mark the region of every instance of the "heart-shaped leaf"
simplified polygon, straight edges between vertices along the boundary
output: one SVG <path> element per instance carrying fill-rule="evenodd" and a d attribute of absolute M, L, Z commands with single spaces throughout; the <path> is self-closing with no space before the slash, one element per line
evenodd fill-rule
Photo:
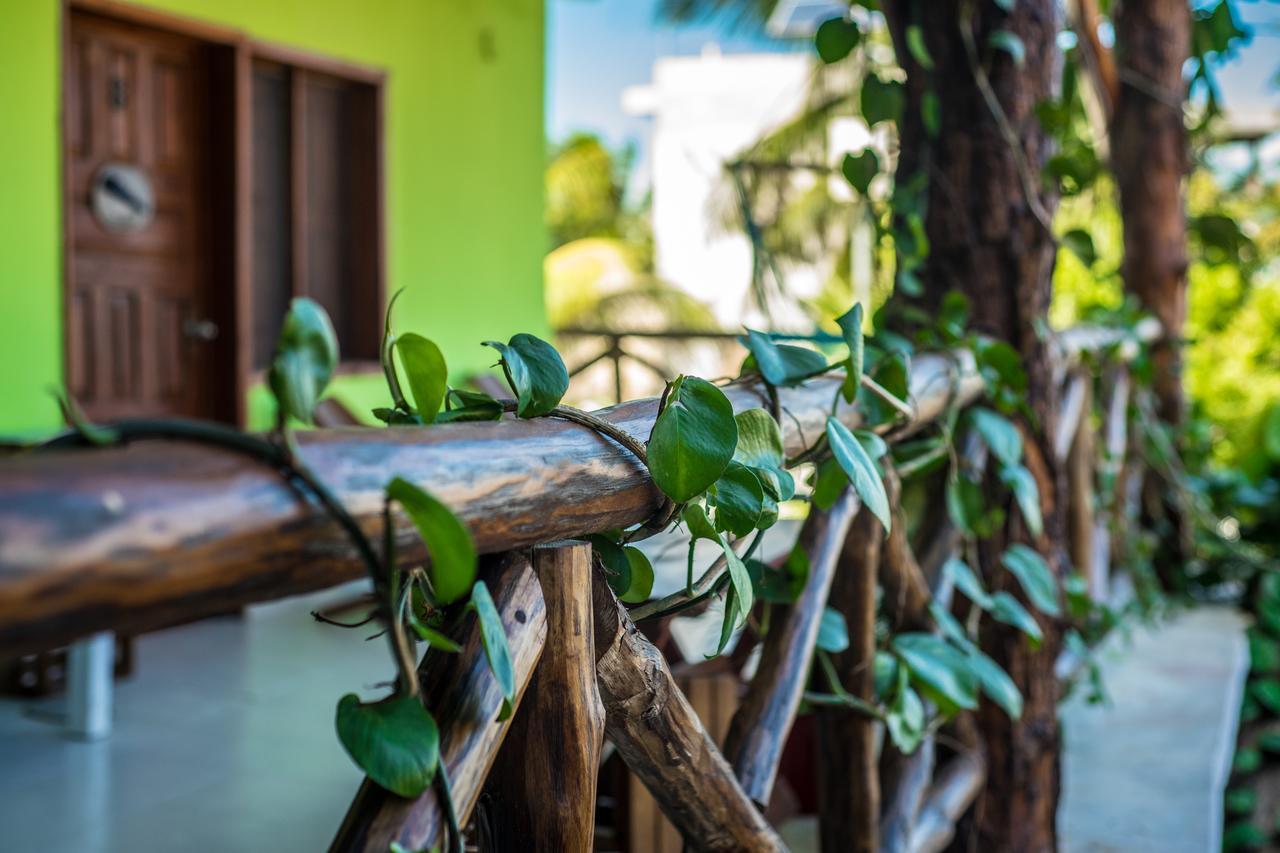
<path fill-rule="evenodd" d="M 739 337 L 739 341 L 748 349 L 757 369 L 766 382 L 775 386 L 792 386 L 826 370 L 829 366 L 825 356 L 814 350 L 798 346 L 776 343 L 765 333 L 747 328 L 747 335 Z"/>
<path fill-rule="evenodd" d="M 846 621 L 844 615 L 831 607 L 825 607 L 821 615 L 816 643 L 817 648 L 830 653 L 837 653 L 842 652 L 848 648 L 850 643 Z"/>
<path fill-rule="evenodd" d="M 630 546 L 625 546 L 624 553 L 629 565 L 629 584 L 627 590 L 618 598 L 627 603 L 641 603 L 647 600 L 651 595 L 654 582 L 654 569 L 646 554 L 638 548 Z"/>
<path fill-rule="evenodd" d="M 828 65 L 846 58 L 858 44 L 862 35 L 856 24 L 846 18 L 840 17 L 826 20 L 816 30 L 814 38 L 816 50 L 821 60 Z"/>
<path fill-rule="evenodd" d="M 907 669 L 901 666 L 898 670 L 899 688 L 886 719 L 886 725 L 891 741 L 903 754 L 911 754 L 917 749 L 924 736 L 926 713 L 924 705 L 918 694 L 909 686 Z"/>
<path fill-rule="evenodd" d="M 347 694 L 337 703 L 336 728 L 341 743 L 355 762 L 373 782 L 402 797 L 415 798 L 424 792 L 435 776 L 439 757 L 439 735 L 436 723 L 417 697 L 397 694 L 374 703 L 362 703 L 355 694 Z"/>
<path fill-rule="evenodd" d="M 1042 556 L 1031 548 L 1021 543 L 1014 543 L 1001 555 L 1001 563 L 1015 575 L 1034 606 L 1045 614 L 1055 616 L 1060 613 L 1057 597 L 1057 584 L 1052 572 Z"/>
<path fill-rule="evenodd" d="M 1029 531 L 1035 536 L 1039 536 L 1043 530 L 1043 525 L 1038 484 L 1029 470 L 1021 465 L 1001 466 L 999 474 L 1001 480 L 1011 491 Z"/>
<path fill-rule="evenodd" d="M 731 532 L 739 536 L 746 535 L 756 528 L 764 508 L 764 490 L 758 477 L 746 466 L 731 461 L 722 476 L 715 484 L 713 489 L 716 503 L 716 524 L 718 529 Z"/>
<path fill-rule="evenodd" d="M 846 376 L 841 388 L 842 398 L 851 403 L 856 399 L 861 382 L 864 366 L 865 348 L 863 330 L 863 309 L 861 303 L 855 303 L 851 310 L 838 318 L 837 323 L 841 329 L 844 340 L 849 349 L 849 356 L 845 363 Z"/>
<path fill-rule="evenodd" d="M 676 502 L 685 503 L 705 491 L 723 474 L 733 455 L 737 440 L 737 427 L 732 406 L 721 390 L 705 380 L 682 375 L 673 382 L 667 396 L 667 404 L 657 418 L 648 443 L 648 466 L 654 481 L 663 492 Z"/>
<path fill-rule="evenodd" d="M 873 460 L 855 436 L 837 418 L 829 417 L 826 423 L 826 434 L 834 456 L 865 507 L 873 513 L 887 531 L 891 528 L 891 512 L 882 480 Z"/>
<path fill-rule="evenodd" d="M 631 563 L 622 545 L 603 535 L 592 535 L 587 538 L 592 546 L 594 555 L 600 564 L 607 582 L 616 596 L 621 598 L 632 588 Z"/>
<path fill-rule="evenodd" d="M 871 148 L 867 148 L 858 154 L 846 153 L 842 161 L 841 171 L 846 180 L 859 194 L 866 196 L 871 183 L 880 171 L 880 162 L 875 150 Z"/>
<path fill-rule="evenodd" d="M 468 609 L 476 613 L 481 631 L 481 639 L 487 660 L 504 697 L 504 701 L 497 719 L 501 721 L 509 717 L 514 707 L 515 679 L 507 638 L 501 617 L 484 582 L 478 580 L 473 587 Z"/>
<path fill-rule="evenodd" d="M 977 679 L 969 665 L 965 654 L 935 635 L 922 633 L 903 633 L 893 638 L 892 645 L 895 652 L 909 669 L 914 680 L 928 690 L 940 705 L 972 710 L 977 707 Z"/>
<path fill-rule="evenodd" d="M 781 468 L 784 463 L 784 451 L 781 433 L 777 423 L 770 414 L 760 407 L 741 412 L 734 417 L 737 425 L 738 438 L 732 460 L 753 468 Z"/>
<path fill-rule="evenodd" d="M 552 345 L 530 334 L 521 333 L 513 336 L 507 344 L 487 340 L 484 345 L 492 347 L 500 353 L 506 378 L 517 399 L 517 415 L 522 418 L 531 418 L 547 414 L 559 404 L 569 386 L 568 372 L 559 354 Z"/>
<path fill-rule="evenodd" d="M 431 559 L 429 573 L 436 601 L 441 604 L 448 604 L 461 598 L 475 581 L 477 565 L 476 549 L 469 530 L 448 507 L 424 490 L 397 476 L 387 486 L 387 497 L 398 502 L 412 520 L 425 544 Z"/>
<path fill-rule="evenodd" d="M 874 74 L 869 74 L 864 78 L 859 100 L 861 113 L 869 129 L 881 121 L 897 121 L 901 116 L 904 102 L 903 87 L 900 82 L 883 80 Z"/>
<path fill-rule="evenodd" d="M 337 364 L 339 356 L 337 339 L 328 315 L 318 303 L 306 297 L 298 297 L 293 300 L 284 320 L 268 377 L 268 384 L 280 408 L 289 416 L 306 423 L 311 423 L 315 406 L 326 387 Z"/>
<path fill-rule="evenodd" d="M 436 344 L 423 336 L 407 332 L 397 339 L 395 345 L 405 372 L 416 409 L 423 422 L 430 423 L 435 419 L 444 401 L 447 388 L 447 366 L 442 353 Z"/>

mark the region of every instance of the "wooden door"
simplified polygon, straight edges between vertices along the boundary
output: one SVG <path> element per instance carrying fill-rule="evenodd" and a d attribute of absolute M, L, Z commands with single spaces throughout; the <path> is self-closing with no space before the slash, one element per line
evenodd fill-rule
<path fill-rule="evenodd" d="M 234 365 L 215 363 L 215 341 L 232 333 L 217 305 L 212 257 L 210 154 L 210 50 L 204 43 L 179 35 L 72 11 L 69 22 L 64 93 L 64 129 L 68 211 L 66 367 L 69 389 L 92 419 L 149 416 L 185 416 L 231 420 L 236 413 L 217 410 L 225 405 L 227 382 L 234 382 Z"/>

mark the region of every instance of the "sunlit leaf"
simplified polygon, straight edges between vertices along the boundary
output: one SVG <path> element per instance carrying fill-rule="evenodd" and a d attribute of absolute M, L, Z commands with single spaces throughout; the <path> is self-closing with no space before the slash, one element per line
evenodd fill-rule
<path fill-rule="evenodd" d="M 347 694 L 337 703 L 336 728 L 341 743 L 355 762 L 373 782 L 402 797 L 414 798 L 423 793 L 434 779 L 439 760 L 439 733 L 435 722 L 418 697 L 398 694 L 374 703 L 362 703 L 355 694 Z"/>
<path fill-rule="evenodd" d="M 834 457 L 840 465 L 863 504 L 880 521 L 887 532 L 891 526 L 891 513 L 883 483 L 874 462 L 854 435 L 834 417 L 828 417 L 825 431 Z"/>
<path fill-rule="evenodd" d="M 517 398 L 517 415 L 523 419 L 545 415 L 557 406 L 568 389 L 569 381 L 567 370 L 559 354 L 552 345 L 532 335 L 521 333 L 513 336 L 506 345 L 495 341 L 486 341 L 484 345 L 492 347 L 500 353 L 506 378 Z"/>
<path fill-rule="evenodd" d="M 426 546 L 430 557 L 429 575 L 436 600 L 442 604 L 448 604 L 462 597 L 475 581 L 477 563 L 476 550 L 469 529 L 449 508 L 426 491 L 397 476 L 388 484 L 386 493 L 389 498 L 399 503 L 413 522 Z"/>
<path fill-rule="evenodd" d="M 424 422 L 432 422 L 442 407 L 447 389 L 447 366 L 442 353 L 435 343 L 417 334 L 407 333 L 399 336 L 395 343 L 418 414 Z"/>
<path fill-rule="evenodd" d="M 648 442 L 648 465 L 654 480 L 660 489 L 674 501 L 685 502 L 702 493 L 722 475 L 732 458 L 737 443 L 737 427 L 732 406 L 721 390 L 706 381 L 695 377 L 681 376 L 672 383 L 665 407 L 658 417 Z"/>
<path fill-rule="evenodd" d="M 843 398 L 850 403 L 856 399 L 861 382 L 864 366 L 865 346 L 863 332 L 863 309 L 861 303 L 856 303 L 850 311 L 836 319 L 841 330 L 844 340 L 849 349 L 849 356 L 845 363 L 846 376 L 841 388 Z"/>

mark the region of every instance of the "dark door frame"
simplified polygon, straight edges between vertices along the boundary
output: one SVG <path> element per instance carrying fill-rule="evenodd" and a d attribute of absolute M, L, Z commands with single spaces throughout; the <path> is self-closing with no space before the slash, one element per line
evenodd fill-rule
<path fill-rule="evenodd" d="M 252 183 L 252 63 L 256 57 L 373 86 L 377 111 L 375 121 L 376 178 L 374 211 L 377 237 L 376 301 L 385 306 L 386 285 L 385 172 L 385 71 L 250 38 L 240 30 L 113 0 L 61 0 L 59 134 L 62 187 L 62 347 L 64 383 L 70 368 L 70 292 L 74 278 L 74 255 L 71 237 L 71 213 L 73 208 L 67 126 L 67 86 L 70 70 L 70 31 L 72 12 L 84 12 L 148 28 L 179 34 L 204 43 L 210 48 L 213 89 L 210 105 L 213 139 L 216 175 L 211 200 L 218 237 L 214 245 L 227 250 L 225 261 L 215 261 L 212 282 L 231 282 L 230 295 L 232 376 L 228 378 L 226 419 L 242 427 L 247 425 L 247 393 L 256 379 L 252 361 L 253 320 Z M 219 196 L 217 186 L 231 186 Z"/>

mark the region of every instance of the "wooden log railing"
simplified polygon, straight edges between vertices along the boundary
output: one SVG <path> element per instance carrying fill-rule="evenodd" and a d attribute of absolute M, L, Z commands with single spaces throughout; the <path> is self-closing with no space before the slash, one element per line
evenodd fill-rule
<path fill-rule="evenodd" d="M 812 566 L 807 587 L 766 638 L 760 667 L 732 724 L 723 755 L 674 681 L 663 655 L 640 631 L 589 562 L 587 545 L 557 541 L 644 521 L 660 502 L 643 466 L 613 441 L 573 423 L 540 419 L 417 429 L 311 431 L 299 436 L 300 455 L 370 533 L 380 523 L 383 484 L 394 474 L 426 485 L 467 523 L 486 561 L 483 567 L 511 645 L 519 701 L 513 719 L 495 723 L 501 694 L 482 660 L 478 627 L 463 621 L 461 654 L 428 653 L 421 664 L 425 699 L 441 723 L 441 764 L 448 770 L 456 815 L 492 848 L 523 841 L 566 850 L 589 850 L 601 729 L 693 849 L 780 850 L 785 846 L 763 814 L 801 697 L 821 609 L 829 603 L 845 614 L 853 642 L 835 666 L 856 696 L 870 700 L 875 584 L 886 592 L 885 613 L 897 628 L 927 629 L 930 586 L 955 540 L 945 526 L 915 560 L 897 498 L 895 533 L 885 538 L 849 494 L 828 512 L 812 514 L 801 535 Z M 0 656 L 47 648 L 102 630 L 136 631 L 335 584 L 364 571 L 347 540 L 325 515 L 270 470 L 227 451 L 157 440 L 124 448 L 32 454 L 0 461 Z M 820 715 L 823 849 L 939 849 L 980 785 L 986 762 L 972 749 L 935 764 L 932 740 L 922 757 L 886 774 L 876 722 L 840 708 Z M 448 820 L 434 791 L 408 801 L 365 782 L 333 841 L 333 851 L 418 849 L 444 843 Z M 912 418 L 892 428 L 895 440 L 978 398 L 984 388 L 970 355 L 920 354 L 910 364 Z M 1106 526 L 1093 516 L 1092 406 L 1085 386 L 1062 452 L 1077 455 L 1072 552 L 1092 567 L 1091 584 L 1106 578 Z M 795 457 L 819 439 L 842 377 L 825 375 L 777 393 L 785 450 Z M 1102 438 L 1111 464 L 1124 455 L 1129 379 L 1124 370 L 1108 370 Z M 1080 382 L 1076 355 L 1124 341 L 1127 333 L 1083 328 L 1060 335 L 1063 382 Z M 656 400 L 639 400 L 597 413 L 639 440 L 647 438 L 657 413 Z M 733 383 L 724 390 L 737 411 L 769 404 L 768 395 L 751 383 Z M 397 517 L 397 539 L 406 565 L 425 556 L 406 519 Z M 859 413 L 841 404 L 836 416 L 856 427 Z M 883 808 L 871 791 L 886 783 Z"/>

